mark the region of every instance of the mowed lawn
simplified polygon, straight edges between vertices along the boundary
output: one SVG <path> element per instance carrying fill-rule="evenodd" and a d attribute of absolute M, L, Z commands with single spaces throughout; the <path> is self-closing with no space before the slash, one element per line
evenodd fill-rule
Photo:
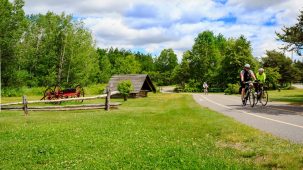
<path fill-rule="evenodd" d="M 277 138 L 236 122 L 232 119 L 202 107 L 195 103 L 190 94 L 151 94 L 148 98 L 132 99 L 122 104 L 119 109 L 108 112 L 102 110 L 84 111 L 38 112 L 30 112 L 30 116 L 25 117 L 21 111 L 1 111 L 0 116 L 0 169 L 126 169 L 277 169 L 303 169 L 303 145 L 294 144 Z M 3 98 L 4 101 L 9 101 L 9 98 Z"/>
<path fill-rule="evenodd" d="M 292 90 L 281 90 L 280 92 L 276 90 L 274 91 L 270 91 L 268 92 L 269 96 L 269 100 L 272 101 L 290 102 L 290 103 L 294 104 L 298 104 L 303 105 L 303 89 L 296 89 Z"/>

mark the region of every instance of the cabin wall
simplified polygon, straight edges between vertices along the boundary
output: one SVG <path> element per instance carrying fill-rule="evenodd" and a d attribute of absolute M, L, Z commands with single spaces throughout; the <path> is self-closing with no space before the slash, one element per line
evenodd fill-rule
<path fill-rule="evenodd" d="M 138 93 L 131 93 L 129 96 L 129 98 L 134 98 L 147 97 L 148 95 L 148 91 L 141 91 Z M 114 94 L 116 95 L 112 95 L 111 98 L 122 98 L 124 97 L 120 94 Z"/>
<path fill-rule="evenodd" d="M 138 96 L 139 97 L 147 97 L 148 92 L 146 91 L 141 91 L 137 94 Z"/>

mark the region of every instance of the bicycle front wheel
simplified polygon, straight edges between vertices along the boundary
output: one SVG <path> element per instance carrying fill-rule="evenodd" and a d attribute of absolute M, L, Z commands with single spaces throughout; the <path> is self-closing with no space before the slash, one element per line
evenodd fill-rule
<path fill-rule="evenodd" d="M 254 107 L 255 103 L 255 98 L 254 91 L 253 90 L 249 90 L 249 102 L 251 107 Z"/>
<path fill-rule="evenodd" d="M 267 91 L 262 91 L 262 93 L 260 97 L 260 99 L 262 106 L 266 106 L 268 101 L 268 95 Z"/>

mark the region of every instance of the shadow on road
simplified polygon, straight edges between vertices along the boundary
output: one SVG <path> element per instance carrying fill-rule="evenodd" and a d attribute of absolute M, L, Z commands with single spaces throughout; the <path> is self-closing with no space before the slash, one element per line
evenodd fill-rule
<path fill-rule="evenodd" d="M 303 107 L 299 106 L 287 105 L 274 105 L 262 106 L 259 104 L 255 105 L 257 106 L 251 107 L 249 105 L 245 106 L 239 105 L 226 105 L 228 106 L 238 110 L 248 111 L 252 113 L 260 113 L 274 115 L 302 115 L 303 117 Z"/>

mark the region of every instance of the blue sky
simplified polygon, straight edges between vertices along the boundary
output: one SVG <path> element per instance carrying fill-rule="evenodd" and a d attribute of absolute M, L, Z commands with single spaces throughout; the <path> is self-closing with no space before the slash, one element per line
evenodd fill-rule
<path fill-rule="evenodd" d="M 74 15 L 76 19 L 81 19 L 92 33 L 96 41 L 96 46 L 103 48 L 115 47 L 129 49 L 133 51 L 137 50 L 155 55 L 158 55 L 163 48 L 172 48 L 177 54 L 180 60 L 184 51 L 191 49 L 195 38 L 201 31 L 210 30 L 217 34 L 221 33 L 226 37 L 237 37 L 241 35 L 246 36 L 252 45 L 254 57 L 259 57 L 264 56 L 266 50 L 278 49 L 283 43 L 276 41 L 275 31 L 279 32 L 283 26 L 289 26 L 294 24 L 299 13 L 299 10 L 303 10 L 303 0 L 200 0 L 166 0 L 168 1 L 156 0 L 145 1 L 139 0 L 88 0 L 84 1 L 70 0 L 25 0 L 25 10 L 26 14 L 41 13 L 48 11 L 59 13 L 63 12 Z"/>

